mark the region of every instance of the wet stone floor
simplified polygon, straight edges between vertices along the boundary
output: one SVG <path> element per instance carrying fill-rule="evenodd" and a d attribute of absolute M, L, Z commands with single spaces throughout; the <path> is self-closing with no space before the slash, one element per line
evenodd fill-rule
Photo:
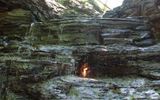
<path fill-rule="evenodd" d="M 114 78 L 108 78 L 110 77 L 102 78 L 83 78 L 75 76 L 62 76 L 54 79 L 52 79 L 47 82 L 45 82 L 40 85 L 41 89 L 42 98 L 47 99 L 47 98 L 50 99 L 53 97 L 57 98 L 55 99 L 66 100 L 158 100 L 160 99 L 159 88 L 155 85 L 159 83 L 158 79 L 157 81 L 152 81 L 144 78 L 131 76 L 130 77 Z"/>

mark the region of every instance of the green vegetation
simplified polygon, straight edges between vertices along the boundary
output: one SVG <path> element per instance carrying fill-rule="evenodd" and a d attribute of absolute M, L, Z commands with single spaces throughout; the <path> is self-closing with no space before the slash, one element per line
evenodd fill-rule
<path fill-rule="evenodd" d="M 63 5 L 66 9 L 64 9 L 63 16 L 75 16 L 73 15 L 84 16 L 93 15 L 93 11 L 94 13 L 95 11 L 102 14 L 103 13 L 107 10 L 109 9 L 107 5 L 103 4 L 100 0 L 75 0 L 77 1 L 73 0 L 55 0 L 58 2 Z M 96 13 L 95 14 L 96 16 Z"/>
<path fill-rule="evenodd" d="M 77 96 L 75 97 L 79 96 L 79 92 L 74 88 L 72 87 L 70 90 L 68 95 L 71 96 Z"/>

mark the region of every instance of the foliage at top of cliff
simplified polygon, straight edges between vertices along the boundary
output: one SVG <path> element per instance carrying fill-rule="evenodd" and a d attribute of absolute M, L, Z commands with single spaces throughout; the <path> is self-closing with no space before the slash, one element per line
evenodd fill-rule
<path fill-rule="evenodd" d="M 105 11 L 109 9 L 109 7 L 101 2 L 100 0 L 57 0 L 55 1 L 63 5 L 66 9 L 64 11 L 63 16 L 72 16 L 76 15 L 83 16 L 97 16 L 103 14 L 104 12 Z"/>
<path fill-rule="evenodd" d="M 76 16 L 98 16 L 103 14 L 104 12 L 105 11 L 109 9 L 107 6 L 108 5 L 103 4 L 100 0 L 0 0 L 0 11 L 6 11 L 15 9 L 19 8 L 31 11 L 32 15 L 35 16 L 36 19 L 43 21 L 43 20 L 47 20 L 56 18 Z"/>

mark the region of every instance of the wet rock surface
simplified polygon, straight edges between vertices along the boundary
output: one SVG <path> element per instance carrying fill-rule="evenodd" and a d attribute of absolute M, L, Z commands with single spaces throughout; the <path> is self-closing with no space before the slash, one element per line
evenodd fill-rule
<path fill-rule="evenodd" d="M 104 79 L 98 78 L 93 78 L 95 79 L 89 78 L 83 78 L 75 76 L 60 76 L 62 77 L 57 77 L 49 80 L 40 84 L 31 85 L 33 86 L 27 88 L 29 92 L 33 97 L 31 98 L 35 98 L 41 100 L 50 100 L 54 99 L 61 100 L 82 100 L 80 99 L 87 100 L 91 100 L 95 99 L 102 100 L 108 100 L 113 99 L 120 100 L 124 99 L 128 100 L 133 99 L 145 99 L 158 100 L 160 97 L 160 96 L 157 91 L 154 90 L 152 86 L 148 85 L 153 82 L 152 81 L 142 78 L 134 77 L 130 77 L 114 78 L 105 77 Z"/>
<path fill-rule="evenodd" d="M 75 98 L 87 100 L 90 99 L 100 99 L 104 100 L 117 98 L 116 99 L 133 98 L 142 99 L 153 99 L 158 100 L 159 98 L 159 51 L 159 45 L 143 48 L 136 47 L 130 46 L 117 46 L 115 45 L 105 46 L 80 46 L 76 47 L 72 46 L 71 48 L 68 46 L 60 46 L 55 48 L 55 46 L 46 48 L 41 48 L 41 53 L 39 54 L 39 61 L 36 57 L 33 59 L 25 57 L 15 56 L 7 56 L 5 55 L 1 56 L 4 60 L 1 60 L 1 74 L 5 75 L 6 68 L 9 68 L 8 73 L 10 78 L 9 81 L 9 88 L 14 92 L 36 100 L 38 98 L 39 100 L 66 99 L 70 100 L 71 99 L 75 100 Z M 76 74 L 80 61 L 86 59 L 86 56 L 88 59 L 84 61 L 90 64 L 92 74 L 87 77 L 93 77 L 92 79 L 88 78 L 84 78 L 75 76 L 65 76 L 68 75 Z M 56 56 L 49 57 L 40 57 L 42 53 L 47 55 L 48 54 L 55 53 Z M 130 85 L 126 85 L 124 80 L 128 81 L 133 80 L 133 87 L 130 82 Z M 6 66 L 6 61 L 8 64 L 11 60 L 11 65 Z M 123 78 L 124 76 L 128 76 L 128 78 Z M 136 87 L 138 83 L 141 86 Z M 116 79 L 121 81 L 117 82 Z M 133 79 L 132 76 L 136 76 Z M 61 53 L 63 54 L 58 54 L 58 52 Z M 7 76 L 3 76 L 4 78 Z M 149 79 L 145 79 L 145 77 Z M 138 76 L 144 76 L 142 77 Z"/>
<path fill-rule="evenodd" d="M 72 19 L 54 20 L 50 21 L 52 22 L 42 23 L 33 23 L 30 34 L 32 34 L 29 36 L 35 36 L 35 38 L 33 38 L 29 41 L 35 42 L 39 44 L 43 44 L 41 42 L 49 44 L 53 44 L 72 45 L 85 45 L 83 44 L 89 45 L 93 45 L 101 44 L 99 45 L 119 44 L 117 43 L 124 44 L 132 44 L 138 46 L 149 46 L 155 44 L 155 43 L 152 31 L 151 32 L 151 27 L 147 19 L 146 18 L 142 19 L 134 18 L 94 18 L 96 19 L 91 18 L 87 18 L 81 19 L 83 18 L 79 19 Z"/>
<path fill-rule="evenodd" d="M 32 23 L 29 29 L 26 33 L 23 40 L 6 41 L 2 39 L 2 45 L 0 55 L 0 73 L 2 82 L 1 84 L 7 83 L 7 85 L 1 86 L 1 91 L 5 87 L 15 95 L 15 98 L 23 96 L 27 100 L 53 100 L 51 99 L 60 100 L 77 100 L 75 99 L 91 100 L 95 99 L 102 100 L 108 100 L 113 99 L 120 100 L 124 99 L 128 100 L 133 99 L 149 99 L 158 100 L 160 99 L 159 95 L 160 65 L 159 61 L 160 57 L 160 44 L 154 42 L 153 34 L 150 29 L 150 25 L 146 19 L 118 18 L 119 19 L 113 18 L 99 18 L 95 19 L 91 18 L 86 18 L 84 19 L 58 19 L 45 22 L 40 22 Z M 81 66 L 86 63 L 90 66 L 90 72 L 85 79 L 81 75 Z M 148 43 L 148 40 L 153 41 Z M 139 45 L 135 43 L 140 42 Z M 118 42 L 115 41 L 116 38 Z"/>

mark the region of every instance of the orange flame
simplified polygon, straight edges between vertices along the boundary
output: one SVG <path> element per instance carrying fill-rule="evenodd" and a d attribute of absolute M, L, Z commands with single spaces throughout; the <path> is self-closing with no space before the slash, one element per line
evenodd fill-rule
<path fill-rule="evenodd" d="M 87 63 L 83 64 L 83 66 L 81 68 L 81 74 L 83 77 L 87 77 L 90 72 L 89 68 L 90 70 L 88 63 Z"/>

